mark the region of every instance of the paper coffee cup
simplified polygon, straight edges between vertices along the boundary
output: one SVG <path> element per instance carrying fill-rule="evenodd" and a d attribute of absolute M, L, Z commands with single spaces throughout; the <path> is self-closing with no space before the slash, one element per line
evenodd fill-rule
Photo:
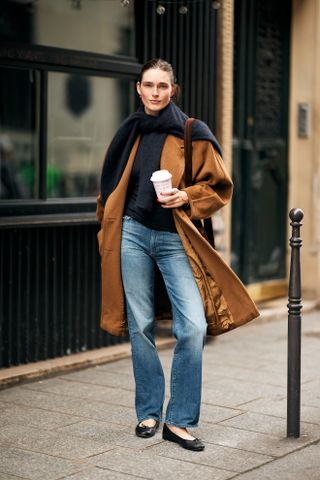
<path fill-rule="evenodd" d="M 153 173 L 150 179 L 153 183 L 156 193 L 157 197 L 160 198 L 160 193 L 163 192 L 170 190 L 172 187 L 172 177 L 171 173 L 167 170 L 160 170 L 153 172 Z"/>

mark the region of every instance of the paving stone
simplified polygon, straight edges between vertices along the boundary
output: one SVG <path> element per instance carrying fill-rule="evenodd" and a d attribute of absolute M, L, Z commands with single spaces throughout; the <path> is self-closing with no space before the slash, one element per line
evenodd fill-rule
<path fill-rule="evenodd" d="M 168 348 L 166 348 L 158 350 L 158 351 L 160 358 L 166 357 L 171 358 L 172 358 L 176 342 L 175 344 L 175 342 Z M 172 337 L 173 339 L 175 338 L 173 337 Z"/>
<path fill-rule="evenodd" d="M 109 374 L 113 374 L 126 376 L 126 378 L 130 377 L 134 380 L 133 371 L 132 363 L 125 368 L 123 368 L 118 372 L 116 368 L 110 370 L 108 365 L 98 366 L 95 368 L 99 371 L 106 372 Z M 170 372 L 171 368 L 172 358 L 168 357 L 163 358 L 159 356 L 161 362 L 165 377 L 169 380 L 170 378 Z"/>
<path fill-rule="evenodd" d="M 71 480 L 137 480 L 137 478 L 145 479 L 149 479 L 151 477 L 134 476 L 114 471 L 107 469 L 103 469 L 100 467 L 96 467 L 86 470 L 79 472 L 81 473 L 73 474 L 63 478 Z"/>
<path fill-rule="evenodd" d="M 259 354 L 266 353 L 256 348 L 246 350 L 235 343 L 219 343 L 218 348 L 214 347 L 215 350 L 207 348 L 207 353 L 204 354 L 204 357 L 207 362 L 212 364 L 212 366 L 217 365 L 217 370 L 221 367 L 226 366 L 230 366 L 238 368 L 244 368 L 250 370 L 255 370 L 268 365 L 269 361 L 259 357 Z"/>
<path fill-rule="evenodd" d="M 318 374 L 317 377 L 314 379 L 304 384 L 303 390 L 307 392 L 310 391 L 314 391 L 312 392 L 318 393 L 320 389 L 320 379 Z"/>
<path fill-rule="evenodd" d="M 74 460 L 84 458 L 101 453 L 114 448 L 114 445 L 93 440 L 87 438 L 85 442 L 81 438 L 67 434 L 62 432 L 58 433 L 50 431 L 44 431 L 31 427 L 13 424 L 9 424 L 1 428 L 0 433 L 0 445 L 10 444 L 17 447 L 24 448 L 36 452 L 46 453 L 51 455 Z"/>
<path fill-rule="evenodd" d="M 236 477 L 239 480 L 255 480 L 259 479 L 268 480 L 319 480 L 320 476 L 320 444 L 312 445 L 307 448 L 290 454 L 267 465 L 258 468 L 250 472 L 242 474 Z"/>
<path fill-rule="evenodd" d="M 32 449 L 33 447 L 36 451 L 43 441 L 45 441 L 57 435 L 53 432 L 48 430 L 43 430 L 29 426 L 12 423 L 6 425 L 1 428 L 0 433 L 0 441 L 1 445 L 8 444 L 14 444 L 20 448 Z"/>
<path fill-rule="evenodd" d="M 102 365 L 98 365 L 95 367 L 96 371 L 104 371 L 108 373 L 115 373 L 121 375 L 132 375 L 132 363 L 131 359 L 125 359 L 114 362 L 107 363 Z M 162 350 L 158 352 L 164 370 L 166 375 L 169 376 L 171 366 L 172 362 L 173 354 L 172 348 L 167 350 Z M 86 377 L 80 374 L 83 372 L 86 370 L 82 370 L 76 373 L 84 379 Z M 63 379 L 67 376 L 66 375 L 62 376 L 58 378 Z"/>
<path fill-rule="evenodd" d="M 114 433 L 118 433 L 124 431 L 128 431 L 128 426 L 110 423 L 110 422 L 97 421 L 93 420 L 84 420 L 75 424 L 66 426 L 65 427 L 57 428 L 55 431 L 83 437 L 90 438 L 94 440 L 105 442 Z"/>
<path fill-rule="evenodd" d="M 26 480 L 26 477 L 17 476 L 8 474 L 9 473 L 4 473 L 0 472 L 0 480 Z"/>
<path fill-rule="evenodd" d="M 104 370 L 92 367 L 91 368 L 66 374 L 63 377 L 64 380 L 72 381 L 74 380 L 86 383 L 92 384 L 103 385 L 125 389 L 130 390 L 134 390 L 135 388 L 133 374 L 124 375 L 126 374 L 119 375 L 114 372 L 108 372 Z"/>
<path fill-rule="evenodd" d="M 27 389 L 21 389 L 17 390 L 11 389 L 4 394 L 4 399 L 9 402 L 14 402 L 23 405 L 32 405 L 40 409 L 53 411 L 57 412 L 68 413 L 77 417 L 77 420 L 83 420 L 83 417 L 88 418 L 93 418 L 123 424 L 131 424 L 137 419 L 132 405 L 131 408 L 118 405 L 108 404 L 92 400 L 92 401 L 80 399 Z"/>
<path fill-rule="evenodd" d="M 202 400 L 203 404 L 207 404 L 230 408 L 261 398 L 261 395 L 258 390 L 254 392 L 247 391 L 243 388 L 240 389 L 231 384 L 232 386 L 228 388 L 225 384 L 220 384 L 217 382 L 214 386 L 212 385 L 204 384 L 202 388 Z M 238 409 L 241 411 L 241 408 Z"/>
<path fill-rule="evenodd" d="M 27 406 L 8 404 L 7 407 L 0 410 L 0 424 L 1 426 L 13 423 L 38 427 L 49 430 L 61 426 L 72 424 L 84 419 L 81 417 L 73 416 L 62 413 L 47 411 Z"/>
<path fill-rule="evenodd" d="M 83 470 L 84 466 L 71 461 L 44 454 L 31 452 L 13 447 L 5 446 L 1 446 L 0 465 L 0 471 L 3 474 L 14 475 L 33 480 L 55 480 L 60 479 L 63 475 L 66 475 Z"/>
<path fill-rule="evenodd" d="M 301 390 L 301 404 L 307 406 L 313 407 L 320 408 L 320 385 L 318 381 L 314 382 L 309 382 L 307 389 L 305 384 L 304 386 L 303 386 Z"/>
<path fill-rule="evenodd" d="M 200 438 L 205 442 L 211 443 L 238 449 L 277 457 L 288 453 L 300 448 L 304 445 L 309 444 L 315 440 L 315 438 L 310 436 L 302 437 L 298 439 L 288 439 L 283 436 L 270 435 L 224 426 L 220 424 L 208 426 L 204 424 L 196 430 L 191 433 Z"/>
<path fill-rule="evenodd" d="M 260 373 L 263 375 L 266 374 L 267 376 L 272 375 L 277 375 L 281 374 L 287 378 L 287 359 L 281 363 L 276 361 L 275 365 L 271 364 L 266 367 L 262 368 Z M 304 365 L 305 363 L 305 358 L 303 358 L 303 362 L 301 372 L 301 384 L 304 385 L 309 382 L 313 380 L 319 376 L 316 370 L 314 363 L 314 357 L 312 361 L 313 363 L 312 368 L 308 368 Z"/>
<path fill-rule="evenodd" d="M 2 392 L 2 400 L 11 404 L 24 405 L 28 406 L 31 405 L 34 407 L 55 410 L 59 411 L 61 407 L 65 407 L 61 410 L 67 410 L 75 404 L 76 400 L 71 398 L 62 397 L 48 393 L 35 390 L 27 389 L 22 387 L 16 388 L 12 388 Z"/>
<path fill-rule="evenodd" d="M 131 357 L 129 358 L 123 359 L 98 365 L 97 367 L 98 369 L 105 370 L 109 372 L 113 372 L 121 374 L 122 373 L 126 375 L 130 372 L 132 372 L 132 362 Z"/>
<path fill-rule="evenodd" d="M 242 472 L 272 460 L 273 457 L 267 455 L 263 455 L 237 449 L 225 447 L 208 443 L 205 444 L 205 448 L 200 457 L 198 452 L 194 452 L 183 449 L 178 445 L 167 441 L 153 446 L 148 449 L 148 454 L 153 453 L 153 454 L 181 460 L 189 461 L 200 464 L 219 468 L 232 472 Z"/>
<path fill-rule="evenodd" d="M 221 375 L 222 379 L 230 380 L 241 381 L 247 381 L 251 382 L 256 385 L 257 390 L 259 387 L 259 385 L 264 386 L 268 385 L 277 387 L 285 393 L 285 391 L 287 384 L 286 370 L 282 370 L 284 372 L 278 373 L 256 370 L 250 370 L 233 367 L 222 367 Z M 217 378 L 214 377 L 210 378 L 207 373 L 206 380 L 206 385 L 208 386 L 212 385 L 213 386 L 216 384 Z M 222 380 L 218 377 L 218 381 Z"/>
<path fill-rule="evenodd" d="M 218 343 L 218 347 L 214 346 L 215 350 L 210 346 L 205 348 L 203 357 L 205 364 L 209 366 L 211 371 L 217 374 L 221 371 L 223 371 L 223 367 L 230 368 L 234 368 L 238 369 L 241 365 L 241 369 L 252 370 L 256 370 L 270 365 L 270 362 L 266 360 L 263 360 L 254 353 L 250 351 L 243 353 L 237 349 L 232 351 L 226 350 L 226 346 Z"/>
<path fill-rule="evenodd" d="M 162 429 L 161 426 L 154 436 L 150 438 L 142 439 L 135 435 L 135 425 L 132 425 L 130 428 L 113 424 L 107 423 L 89 421 L 79 422 L 79 423 L 58 429 L 57 431 L 67 434 L 84 438 L 89 438 L 98 441 L 131 448 L 137 448 L 148 447 L 151 445 L 158 443 L 162 440 L 161 433 Z"/>
<path fill-rule="evenodd" d="M 275 368 L 269 367 L 261 370 L 259 375 L 257 375 L 257 383 L 260 383 L 265 374 L 266 383 L 272 385 L 277 384 L 275 385 L 281 386 L 280 382 L 282 377 L 283 379 L 282 386 L 286 388 L 287 384 L 287 364 L 283 365 L 283 366 L 279 365 L 274 367 Z M 314 380 L 315 374 L 309 370 L 306 374 L 301 374 L 301 383 L 302 387 L 303 387 L 310 382 Z M 274 376 L 274 379 L 271 378 Z"/>
<path fill-rule="evenodd" d="M 246 413 L 219 423 L 219 425 L 228 426 L 250 431 L 269 434 L 277 436 L 286 436 L 287 420 L 283 418 L 255 413 L 246 412 Z M 320 438 L 320 426 L 301 422 L 301 435 L 310 435 L 315 438 L 318 434 Z"/>
<path fill-rule="evenodd" d="M 277 371 L 283 372 L 286 370 L 287 360 L 287 350 L 285 342 L 275 344 L 273 349 L 269 349 L 268 351 L 257 351 L 255 355 L 261 355 L 260 359 L 265 364 L 261 368 L 261 370 L 272 371 L 272 370 Z"/>
<path fill-rule="evenodd" d="M 227 379 L 221 379 L 215 383 L 214 386 L 203 385 L 202 402 L 223 406 L 235 407 L 236 408 L 240 405 L 264 397 L 279 397 L 283 398 L 286 394 L 285 389 L 268 385 L 256 384 Z"/>
<path fill-rule="evenodd" d="M 217 423 L 232 417 L 242 414 L 244 410 L 223 407 L 209 404 L 203 402 L 201 406 L 201 411 L 199 424 L 202 422 Z"/>
<path fill-rule="evenodd" d="M 173 349 L 172 351 L 169 347 L 168 352 L 169 350 L 170 354 L 169 356 L 163 356 L 159 355 L 159 357 L 162 367 L 165 372 L 169 372 L 171 368 L 172 364 L 173 356 Z"/>
<path fill-rule="evenodd" d="M 235 329 L 232 333 L 230 331 L 227 336 L 223 335 L 217 336 L 215 337 L 213 342 L 206 345 L 204 349 L 204 354 L 213 356 L 217 354 L 220 350 L 225 352 L 224 357 L 220 357 L 220 360 L 224 360 L 226 358 L 230 358 L 236 356 L 237 354 L 242 355 L 247 352 L 241 349 L 237 350 L 229 349 L 225 349 L 225 345 L 239 345 L 243 343 L 245 335 L 243 331 L 237 333 Z M 253 353 L 250 349 L 249 356 L 254 357 Z"/>
<path fill-rule="evenodd" d="M 118 405 L 129 406 L 134 407 L 134 394 L 132 391 L 124 390 L 119 390 L 119 388 L 113 388 L 105 386 L 95 385 L 74 381 L 65 381 L 57 378 L 35 383 L 26 387 L 30 390 L 41 391 L 66 396 L 74 397 L 77 399 L 88 399 L 108 403 L 114 403 Z"/>
<path fill-rule="evenodd" d="M 108 468 L 116 471 L 144 477 L 148 471 L 148 478 L 155 480 L 171 480 L 192 478 L 194 480 L 224 480 L 230 478 L 235 474 L 230 472 L 212 467 L 209 467 L 188 461 L 183 461 L 161 456 L 155 455 L 150 451 L 137 450 L 133 452 L 132 450 L 121 448 L 113 450 L 89 459 L 90 463 L 103 468 Z M 204 452 L 196 452 L 200 457 Z"/>
<path fill-rule="evenodd" d="M 255 400 L 239 406 L 239 407 L 248 411 L 256 412 L 261 413 L 267 415 L 271 415 L 286 418 L 287 414 L 287 398 L 272 399 L 264 398 L 263 399 Z M 301 404 L 301 421 L 312 423 L 320 425 L 320 408 L 305 405 Z"/>

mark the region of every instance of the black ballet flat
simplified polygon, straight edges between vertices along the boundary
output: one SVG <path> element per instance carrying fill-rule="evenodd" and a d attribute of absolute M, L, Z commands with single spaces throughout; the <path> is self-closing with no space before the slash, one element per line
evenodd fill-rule
<path fill-rule="evenodd" d="M 184 439 L 174 433 L 168 428 L 166 424 L 164 424 L 163 427 L 162 438 L 165 440 L 171 441 L 179 444 L 184 448 L 190 450 L 196 451 L 200 451 L 204 450 L 205 446 L 201 440 L 197 438 L 196 438 L 192 440 Z"/>
<path fill-rule="evenodd" d="M 149 438 L 155 435 L 156 431 L 158 428 L 160 424 L 160 423 L 157 419 L 155 425 L 150 427 L 145 425 L 141 425 L 139 424 L 143 422 L 138 423 L 135 430 L 136 435 L 142 438 Z"/>

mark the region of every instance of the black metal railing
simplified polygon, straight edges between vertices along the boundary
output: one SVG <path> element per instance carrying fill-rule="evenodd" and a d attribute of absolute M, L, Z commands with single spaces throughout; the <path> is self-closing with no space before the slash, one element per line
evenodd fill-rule
<path fill-rule="evenodd" d="M 141 64 L 154 57 L 161 57 L 172 63 L 176 73 L 178 82 L 182 90 L 181 107 L 188 115 L 200 118 L 204 121 L 215 131 L 216 127 L 216 96 L 217 32 L 217 10 L 213 9 L 211 0 L 202 0 L 204 1 L 190 3 L 187 15 L 180 15 L 177 3 L 167 3 L 165 15 L 158 15 L 154 6 L 154 2 L 146 1 L 135 2 L 137 58 Z"/>
<path fill-rule="evenodd" d="M 127 341 L 127 337 L 114 337 L 101 330 L 99 325 L 100 307 L 100 261 L 96 241 L 97 223 L 87 225 L 29 227 L 0 229 L 0 314 L 1 318 L 0 367 L 7 367 L 62 356 Z"/>

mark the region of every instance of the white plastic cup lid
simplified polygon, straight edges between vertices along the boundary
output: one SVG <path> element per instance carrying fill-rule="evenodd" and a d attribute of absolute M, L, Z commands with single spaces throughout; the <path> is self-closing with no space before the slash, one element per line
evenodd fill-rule
<path fill-rule="evenodd" d="M 167 170 L 163 169 L 163 170 L 154 171 L 150 179 L 153 182 L 161 181 L 165 181 L 170 179 L 172 178 L 172 174 Z"/>

